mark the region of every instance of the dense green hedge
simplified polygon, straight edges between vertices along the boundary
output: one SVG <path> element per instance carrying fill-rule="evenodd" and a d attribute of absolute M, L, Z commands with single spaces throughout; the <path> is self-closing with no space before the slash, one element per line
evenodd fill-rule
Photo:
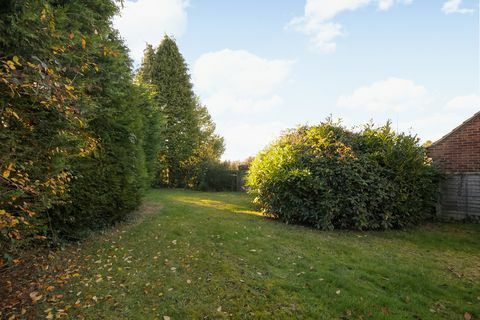
<path fill-rule="evenodd" d="M 91 231 L 119 221 L 139 205 L 145 187 L 152 185 L 165 185 L 171 187 L 196 187 L 205 172 L 212 172 L 224 150 L 223 139 L 215 133 L 215 125 L 206 108 L 194 94 L 187 66 L 174 40 L 166 37 L 155 51 L 151 45 L 147 47 L 144 63 L 135 78 L 127 48 L 110 22 L 118 12 L 122 2 L 114 0 L 4 0 L 0 6 L 0 267 L 7 261 L 11 261 L 11 253 L 33 244 L 61 238 L 79 238 Z M 210 188 L 219 187 L 207 179 L 201 184 Z"/>
<path fill-rule="evenodd" d="M 255 201 L 266 214 L 288 223 L 306 224 L 321 229 L 344 229 L 373 230 L 401 228 L 418 223 L 432 215 L 437 194 L 439 177 L 436 169 L 428 161 L 424 148 L 420 146 L 417 137 L 404 134 L 397 134 L 391 129 L 389 123 L 381 127 L 367 125 L 359 132 L 350 132 L 339 124 L 330 121 L 317 126 L 305 126 L 288 132 L 258 155 L 251 165 L 247 180 L 250 191 L 255 197 Z"/>
<path fill-rule="evenodd" d="M 0 10 L 0 127 L 0 252 L 7 252 L 38 239 L 55 236 L 71 236 L 120 220 L 139 204 L 147 179 L 144 136 L 149 134 L 145 125 L 149 113 L 147 96 L 141 87 L 134 85 L 131 63 L 124 45 L 109 21 L 119 10 L 114 0 L 76 0 L 64 1 L 42 0 L 7 0 Z"/>
<path fill-rule="evenodd" d="M 209 161 L 202 164 L 201 171 L 197 184 L 195 187 L 197 190 L 204 191 L 237 191 L 236 188 L 238 170 L 235 170 L 231 168 L 228 162 L 219 162 Z"/>

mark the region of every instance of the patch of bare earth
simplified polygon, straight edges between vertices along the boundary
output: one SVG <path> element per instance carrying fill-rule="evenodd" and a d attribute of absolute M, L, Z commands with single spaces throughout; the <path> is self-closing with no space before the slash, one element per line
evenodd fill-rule
<path fill-rule="evenodd" d="M 130 214 L 130 215 L 127 219 L 126 223 L 131 225 L 135 225 L 140 223 L 147 217 L 157 213 L 163 208 L 163 205 L 159 203 L 155 202 L 150 202 L 146 201 L 136 210 Z"/>

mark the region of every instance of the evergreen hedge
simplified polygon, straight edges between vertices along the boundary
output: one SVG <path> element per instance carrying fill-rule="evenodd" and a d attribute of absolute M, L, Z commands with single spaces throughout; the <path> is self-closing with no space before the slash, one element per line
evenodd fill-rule
<path fill-rule="evenodd" d="M 111 22 L 122 2 L 114 0 L 4 0 L 0 8 L 0 267 L 8 260 L 12 260 L 10 254 L 33 243 L 62 238 L 80 239 L 83 234 L 121 220 L 140 203 L 145 187 L 152 185 L 165 185 L 171 187 L 195 187 L 209 162 L 218 162 L 224 150 L 223 138 L 215 134 L 215 126 L 207 110 L 194 94 L 187 66 L 174 40 L 166 37 L 154 51 L 152 46 L 147 46 L 142 66 L 135 78 L 127 49 Z"/>

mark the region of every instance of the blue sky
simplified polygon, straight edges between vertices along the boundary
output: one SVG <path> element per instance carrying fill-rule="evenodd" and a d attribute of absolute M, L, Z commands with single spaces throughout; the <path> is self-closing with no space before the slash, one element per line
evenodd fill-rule
<path fill-rule="evenodd" d="M 121 16 L 114 21 L 131 50 L 132 57 L 138 65 L 145 42 L 157 45 L 165 33 L 174 36 L 190 68 L 195 90 L 209 109 L 220 133 L 226 140 L 225 159 L 243 159 L 256 153 L 279 135 L 282 130 L 306 123 L 317 124 L 330 115 L 342 119 L 347 126 L 358 126 L 370 120 L 380 124 L 391 118 L 395 128 L 416 134 L 423 140 L 438 139 L 480 109 L 479 22 L 479 0 L 297 0 L 293 1 L 255 0 L 139 0 L 126 3 Z"/>

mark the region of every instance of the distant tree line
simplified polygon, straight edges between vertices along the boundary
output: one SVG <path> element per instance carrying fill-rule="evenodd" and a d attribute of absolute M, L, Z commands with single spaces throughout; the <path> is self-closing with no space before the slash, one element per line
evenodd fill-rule
<path fill-rule="evenodd" d="M 10 259 L 9 253 L 19 248 L 37 243 L 49 243 L 58 238 L 80 238 L 86 232 L 117 222 L 138 206 L 145 189 L 150 186 L 202 188 L 210 168 L 223 166 L 219 160 L 224 150 L 223 138 L 215 134 L 215 126 L 208 112 L 193 91 L 187 66 L 173 39 L 165 37 L 157 48 L 148 45 L 140 70 L 135 74 L 125 46 L 117 31 L 112 27 L 111 19 L 119 11 L 118 2 L 110 0 L 5 0 L 0 7 L 0 260 L 0 264 Z"/>

